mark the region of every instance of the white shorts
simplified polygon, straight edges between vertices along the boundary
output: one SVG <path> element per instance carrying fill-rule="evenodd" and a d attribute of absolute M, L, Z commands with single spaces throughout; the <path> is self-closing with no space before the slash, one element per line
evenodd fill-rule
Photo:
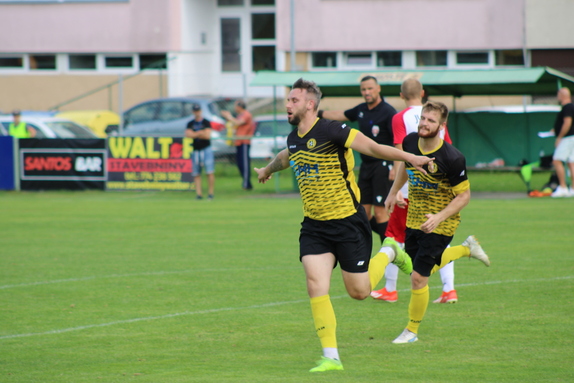
<path fill-rule="evenodd" d="M 574 136 L 567 136 L 562 139 L 559 144 L 556 148 L 553 156 L 553 160 L 558 160 L 569 163 L 574 163 Z"/>

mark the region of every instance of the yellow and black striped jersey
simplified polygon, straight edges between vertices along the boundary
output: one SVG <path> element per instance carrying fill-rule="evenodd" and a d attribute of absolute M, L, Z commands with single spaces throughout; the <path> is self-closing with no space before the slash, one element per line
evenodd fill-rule
<path fill-rule="evenodd" d="M 421 225 L 427 220 L 424 214 L 436 214 L 445 208 L 457 195 L 462 193 L 470 188 L 466 168 L 466 161 L 464 155 L 453 146 L 443 141 L 439 147 L 430 152 L 422 152 L 418 144 L 419 138 L 417 133 L 411 133 L 403 140 L 403 150 L 418 155 L 424 155 L 435 158 L 431 166 L 426 165 L 423 167 L 427 172 L 426 176 L 417 170 L 409 163 L 405 164 L 408 176 L 409 205 L 407 219 L 407 227 L 419 230 Z M 433 233 L 448 236 L 453 236 L 460 222 L 460 214 L 455 214 L 442 222 Z"/>
<path fill-rule="evenodd" d="M 304 216 L 321 221 L 345 218 L 356 213 L 360 198 L 360 194 L 353 171 L 354 165 L 354 159 L 353 152 L 350 146 L 354 140 L 358 131 L 340 122 L 322 119 L 317 119 L 311 129 L 301 137 L 297 129 L 291 132 L 287 139 L 290 165 L 294 172 L 297 180 L 303 203 Z"/>

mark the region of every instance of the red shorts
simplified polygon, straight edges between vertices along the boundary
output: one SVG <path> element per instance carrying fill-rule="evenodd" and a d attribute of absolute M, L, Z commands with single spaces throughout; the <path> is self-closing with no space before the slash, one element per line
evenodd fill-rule
<path fill-rule="evenodd" d="M 385 234 L 386 237 L 390 237 L 394 238 L 397 242 L 401 243 L 405 243 L 406 224 L 408 209 L 408 201 L 406 198 L 404 202 L 407 202 L 407 206 L 405 208 L 401 208 L 395 205 L 393 212 L 390 216 Z"/>

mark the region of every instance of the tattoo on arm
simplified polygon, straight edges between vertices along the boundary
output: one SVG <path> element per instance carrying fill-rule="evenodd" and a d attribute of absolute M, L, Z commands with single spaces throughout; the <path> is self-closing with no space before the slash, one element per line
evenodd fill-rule
<path fill-rule="evenodd" d="M 282 170 L 285 169 L 282 159 L 278 156 L 276 156 L 268 166 L 268 169 L 270 173 L 274 173 Z"/>

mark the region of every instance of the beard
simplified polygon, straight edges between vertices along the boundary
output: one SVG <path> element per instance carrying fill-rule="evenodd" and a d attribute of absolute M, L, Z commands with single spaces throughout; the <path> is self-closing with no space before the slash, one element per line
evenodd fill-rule
<path fill-rule="evenodd" d="M 289 123 L 290 124 L 294 126 L 298 126 L 301 121 L 301 115 L 297 113 L 298 114 L 293 114 L 287 118 Z"/>
<path fill-rule="evenodd" d="M 439 134 L 440 130 L 441 129 L 437 129 L 434 131 L 429 131 L 431 132 L 425 131 L 423 134 L 419 129 L 418 133 L 418 136 L 422 138 L 433 138 L 437 136 Z"/>

